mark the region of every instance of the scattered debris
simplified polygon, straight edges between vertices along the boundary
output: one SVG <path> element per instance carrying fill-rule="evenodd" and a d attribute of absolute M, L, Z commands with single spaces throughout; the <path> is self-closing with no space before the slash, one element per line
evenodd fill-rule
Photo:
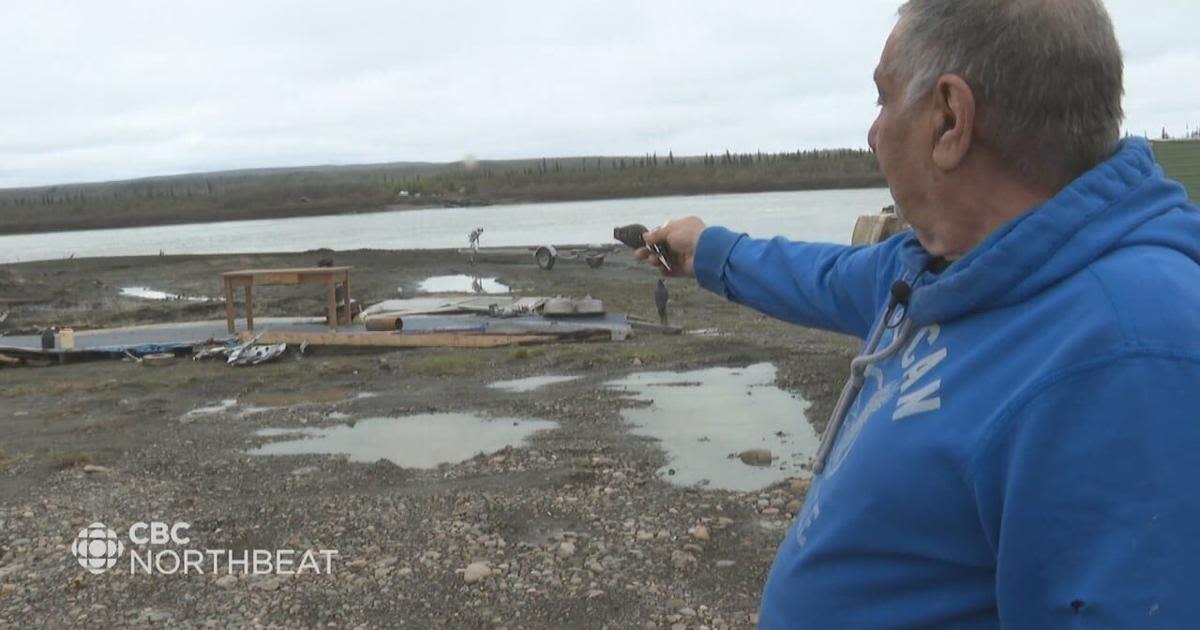
<path fill-rule="evenodd" d="M 479 331 L 435 332 L 430 331 L 409 335 L 381 332 L 294 332 L 272 331 L 263 337 L 263 342 L 281 344 L 299 344 L 309 346 L 323 346 L 401 348 L 434 347 L 481 348 L 542 343 L 558 340 L 556 336 L 540 334 L 483 334 Z"/>
<path fill-rule="evenodd" d="M 557 297 L 547 300 L 542 309 L 542 314 L 546 316 L 568 316 L 591 315 L 601 315 L 605 313 L 603 302 L 588 295 L 581 299 Z"/>
<path fill-rule="evenodd" d="M 227 363 L 236 366 L 243 366 L 256 365 L 276 359 L 284 354 L 287 347 L 287 343 L 279 343 L 267 345 L 252 345 L 242 348 L 241 351 L 235 354 L 231 352 Z"/>
<path fill-rule="evenodd" d="M 124 287 L 120 289 L 121 296 L 152 300 L 201 302 L 212 301 L 214 298 L 204 297 L 195 297 L 179 294 L 169 293 L 145 287 Z"/>
<path fill-rule="evenodd" d="M 137 361 L 144 367 L 159 367 L 174 363 L 175 355 L 171 353 L 153 353 L 144 355 Z"/>

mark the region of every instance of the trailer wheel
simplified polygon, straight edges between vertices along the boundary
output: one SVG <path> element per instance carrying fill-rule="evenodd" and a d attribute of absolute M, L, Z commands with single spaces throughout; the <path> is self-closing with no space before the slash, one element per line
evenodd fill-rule
<path fill-rule="evenodd" d="M 589 267 L 593 269 L 599 268 L 603 265 L 604 261 L 604 256 L 600 255 L 586 257 L 586 262 Z"/>
<path fill-rule="evenodd" d="M 550 270 L 554 267 L 556 260 L 556 256 L 552 248 L 543 246 L 538 248 L 535 253 L 535 260 L 539 268 L 546 270 Z"/>

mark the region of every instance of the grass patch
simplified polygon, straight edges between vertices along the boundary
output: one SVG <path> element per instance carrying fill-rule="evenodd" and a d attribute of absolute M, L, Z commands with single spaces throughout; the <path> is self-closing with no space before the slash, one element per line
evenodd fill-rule
<path fill-rule="evenodd" d="M 639 359 L 644 366 L 672 358 L 668 348 L 652 347 L 649 343 L 623 342 L 621 343 L 585 343 L 566 345 L 556 350 L 552 357 L 557 365 L 568 365 L 591 368 L 618 365 L 632 365 L 634 358 Z"/>
<path fill-rule="evenodd" d="M 405 366 L 408 371 L 429 376 L 464 376 L 473 374 L 485 364 L 484 358 L 474 354 L 462 353 L 454 353 L 424 357 L 411 362 Z"/>
<path fill-rule="evenodd" d="M 1152 144 L 1156 157 L 1168 176 L 1182 183 L 1188 190 L 1190 197 L 1193 201 L 1200 201 L 1200 141 L 1173 141 L 1171 142 L 1156 142 Z"/>
<path fill-rule="evenodd" d="M 534 358 L 538 358 L 544 356 L 546 352 L 545 348 L 541 347 L 535 347 L 531 348 L 521 347 L 512 351 L 509 356 L 512 360 L 526 360 Z"/>
<path fill-rule="evenodd" d="M 67 450 L 65 451 L 56 451 L 50 455 L 50 462 L 56 469 L 63 470 L 77 467 L 93 463 L 93 459 L 90 454 L 79 450 Z"/>

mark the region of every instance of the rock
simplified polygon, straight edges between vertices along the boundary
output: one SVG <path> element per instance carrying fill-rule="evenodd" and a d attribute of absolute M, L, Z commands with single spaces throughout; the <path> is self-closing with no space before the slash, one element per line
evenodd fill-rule
<path fill-rule="evenodd" d="M 673 550 L 671 556 L 671 563 L 677 568 L 685 568 L 696 563 L 697 561 L 696 557 L 690 553 L 680 550 Z"/>
<path fill-rule="evenodd" d="M 762 514 L 770 516 L 778 515 L 781 511 L 777 508 L 773 507 L 769 507 L 762 510 Z"/>
<path fill-rule="evenodd" d="M 564 542 L 559 545 L 558 551 L 558 555 L 565 558 L 573 556 L 576 552 L 576 548 L 574 544 L 570 542 Z"/>
<path fill-rule="evenodd" d="M 106 474 L 111 472 L 110 468 L 103 466 L 88 464 L 83 467 L 83 472 L 89 474 Z"/>
<path fill-rule="evenodd" d="M 735 561 L 731 560 L 719 560 L 714 564 L 719 568 L 729 568 L 735 566 Z"/>
<path fill-rule="evenodd" d="M 710 540 L 710 533 L 707 527 L 703 525 L 699 525 L 689 530 L 689 534 L 695 539 L 701 541 L 706 541 Z"/>
<path fill-rule="evenodd" d="M 771 465 L 773 458 L 772 452 L 768 449 L 748 449 L 739 453 L 738 456 L 744 464 L 759 467 L 767 467 Z"/>
<path fill-rule="evenodd" d="M 231 588 L 237 584 L 238 578 L 234 575 L 228 574 L 217 579 L 215 583 L 218 587 L 226 589 Z"/>
<path fill-rule="evenodd" d="M 811 485 L 811 479 L 792 479 L 789 483 L 790 489 L 794 492 L 807 492 Z"/>
<path fill-rule="evenodd" d="M 254 584 L 255 589 L 267 591 L 276 591 L 282 584 L 282 578 L 268 578 Z"/>
<path fill-rule="evenodd" d="M 489 562 L 475 562 L 468 565 L 463 572 L 463 579 L 466 584 L 473 584 L 493 575 Z"/>
<path fill-rule="evenodd" d="M 686 617 L 695 617 L 697 613 L 695 610 L 689 607 L 686 607 L 679 609 L 678 613 Z"/>
<path fill-rule="evenodd" d="M 785 508 L 789 513 L 794 514 L 798 513 L 802 507 L 802 503 L 798 500 L 793 499 L 786 504 Z"/>
<path fill-rule="evenodd" d="M 643 363 L 642 359 L 638 357 L 634 357 L 631 363 L 635 367 L 639 367 L 643 365 Z"/>

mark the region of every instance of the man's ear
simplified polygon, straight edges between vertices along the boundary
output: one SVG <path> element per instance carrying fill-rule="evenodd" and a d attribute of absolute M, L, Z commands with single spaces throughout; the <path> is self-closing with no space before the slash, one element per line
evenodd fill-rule
<path fill-rule="evenodd" d="M 957 168 L 965 159 L 971 147 L 976 119 L 976 102 L 973 92 L 965 80 L 956 75 L 949 74 L 939 77 L 934 91 L 933 122 L 934 135 L 932 139 L 933 161 L 941 170 L 948 171 Z"/>

